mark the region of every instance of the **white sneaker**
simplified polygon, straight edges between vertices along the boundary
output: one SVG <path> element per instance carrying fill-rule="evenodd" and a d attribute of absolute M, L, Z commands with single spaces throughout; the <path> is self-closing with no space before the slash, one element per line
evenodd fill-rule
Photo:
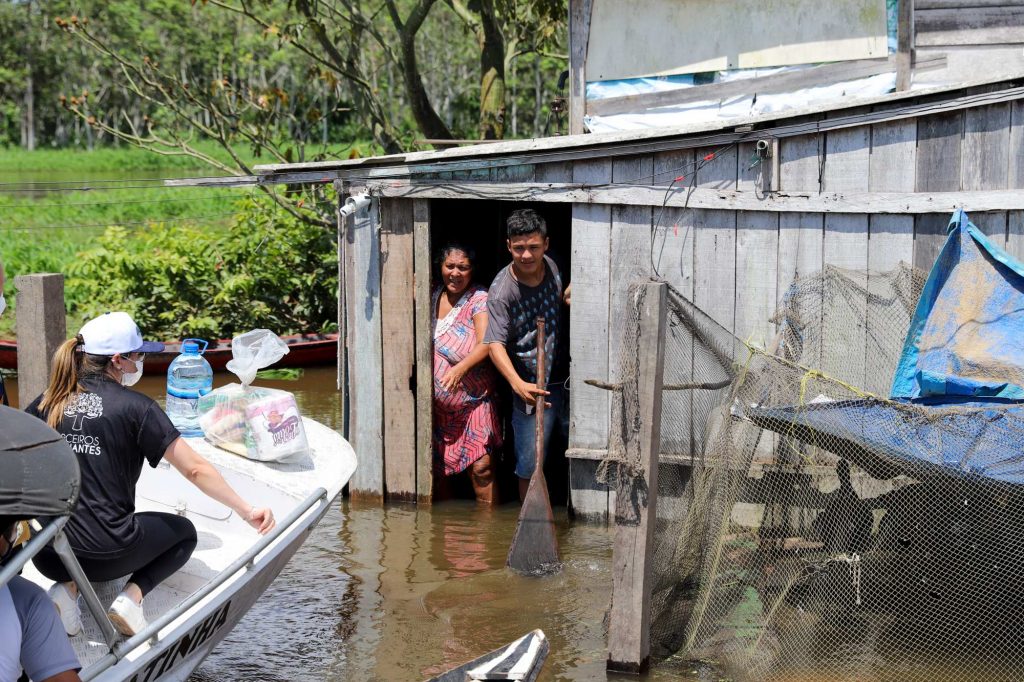
<path fill-rule="evenodd" d="M 143 607 L 132 600 L 126 593 L 122 592 L 115 599 L 108 610 L 107 614 L 112 623 L 121 634 L 130 637 L 143 630 L 147 625 L 144 615 Z"/>
<path fill-rule="evenodd" d="M 49 588 L 47 594 L 57 609 L 67 635 L 72 637 L 78 635 L 82 630 L 81 612 L 78 597 L 73 597 L 62 583 L 56 583 Z"/>

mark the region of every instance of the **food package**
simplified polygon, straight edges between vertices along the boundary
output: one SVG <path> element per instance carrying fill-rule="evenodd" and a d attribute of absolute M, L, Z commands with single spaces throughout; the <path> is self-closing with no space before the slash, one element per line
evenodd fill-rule
<path fill-rule="evenodd" d="M 303 457 L 309 449 L 299 410 L 294 395 L 286 391 L 250 386 L 257 371 L 279 360 L 288 350 L 286 344 L 269 330 L 254 330 L 232 340 L 233 359 L 226 366 L 242 380 L 242 384 L 228 384 L 201 397 L 198 406 L 201 427 L 207 440 L 218 447 L 260 461 L 282 461 Z"/>

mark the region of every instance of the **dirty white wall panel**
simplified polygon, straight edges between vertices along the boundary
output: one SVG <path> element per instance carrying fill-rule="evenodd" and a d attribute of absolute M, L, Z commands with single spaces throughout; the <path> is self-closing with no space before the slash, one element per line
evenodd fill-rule
<path fill-rule="evenodd" d="M 609 298 L 611 222 L 611 206 L 574 203 L 572 223 L 572 254 L 571 275 L 572 289 L 570 353 L 571 357 L 570 424 L 570 448 L 599 451 L 607 449 L 611 396 L 607 391 L 585 384 L 585 379 L 609 380 L 608 358 Z M 608 489 L 596 480 L 597 459 L 569 459 L 569 470 L 572 512 L 585 519 L 604 521 L 608 514 Z M 612 181 L 612 165 L 610 161 L 588 161 L 575 163 L 569 171 L 573 182 L 605 184 Z M 538 179 L 547 179 L 554 170 L 541 165 L 538 169 Z"/>
<path fill-rule="evenodd" d="M 917 119 L 917 168 L 915 176 L 916 191 L 923 192 L 958 191 L 961 184 L 961 153 L 963 130 L 963 111 L 949 112 Z M 948 216 L 938 215 L 918 215 L 915 220 L 914 265 L 924 270 L 929 270 L 937 257 L 945 240 Z"/>
<path fill-rule="evenodd" d="M 866 312 L 867 296 L 863 293 L 852 294 L 849 300 L 834 307 L 826 300 L 823 306 L 823 329 L 833 338 L 843 338 L 847 343 L 825 348 L 821 369 L 830 374 L 858 386 L 864 386 L 865 374 L 863 355 L 855 354 L 851 357 L 849 348 L 865 348 L 865 328 L 851 324 L 843 305 L 851 305 L 861 320 Z M 860 127 L 830 132 L 826 141 L 826 161 L 823 177 L 823 190 L 831 192 L 867 192 L 870 160 L 870 127 Z M 863 214 L 830 214 L 825 216 L 823 258 L 825 263 L 854 271 L 866 271 L 868 263 L 868 216 Z"/>
<path fill-rule="evenodd" d="M 776 327 L 769 319 L 775 311 L 777 294 L 779 213 L 739 211 L 736 216 L 736 290 L 735 334 L 738 338 L 766 348 L 776 333 Z M 771 160 L 755 157 L 755 143 L 745 143 L 738 148 L 738 190 L 761 193 L 770 188 Z"/>
<path fill-rule="evenodd" d="M 919 46 L 955 46 L 1000 45 L 1024 42 L 1024 4 L 1011 0 L 1005 0 L 997 4 L 976 0 L 961 0 L 957 2 L 941 3 L 916 1 L 914 15 L 915 44 Z"/>
<path fill-rule="evenodd" d="M 874 190 L 884 187 L 893 191 L 913 191 L 916 172 L 916 122 L 909 120 L 879 124 L 872 127 L 871 150 L 869 169 L 869 189 Z M 868 272 L 885 272 L 898 267 L 901 262 L 911 265 L 913 258 L 914 216 L 874 215 L 869 217 L 868 254 Z M 890 322 L 882 317 L 886 314 L 872 306 L 868 311 L 866 332 L 864 389 L 878 395 L 887 395 L 890 387 L 893 368 L 891 354 L 893 349 L 883 348 L 877 341 Z"/>
<path fill-rule="evenodd" d="M 693 275 L 693 250 L 694 228 L 692 212 L 677 208 L 654 207 L 655 228 L 652 261 L 656 274 L 684 296 L 692 300 L 694 284 Z M 692 391 L 668 391 L 663 393 L 662 416 L 661 451 L 689 455 L 692 451 Z M 692 362 L 692 337 L 683 329 L 670 326 L 665 330 L 671 352 L 666 354 L 664 383 L 691 383 L 694 377 Z M 653 161 L 654 182 L 667 185 L 677 178 L 682 178 L 674 186 L 684 188 L 691 182 L 694 165 L 694 150 L 679 150 L 655 154 Z"/>
<path fill-rule="evenodd" d="M 779 217 L 779 244 L 777 286 L 777 306 L 781 305 L 784 297 L 796 280 L 822 270 L 822 253 L 823 214 L 814 213 L 781 213 Z M 779 145 L 780 161 L 780 187 L 787 191 L 820 192 L 821 165 L 824 158 L 824 136 L 806 135 L 781 140 Z"/>
<path fill-rule="evenodd" d="M 1010 161 L 1011 104 L 1006 103 L 965 110 L 961 163 L 961 190 L 1007 189 L 1009 185 Z M 975 225 L 999 246 L 1004 247 L 1006 242 L 1007 216 L 1005 212 L 996 212 L 971 214 L 971 206 L 964 206 Z"/>
<path fill-rule="evenodd" d="M 885 57 L 887 53 L 885 0 L 844 0 L 840 2 L 821 2 L 817 0 L 715 0 L 645 0 L 642 11 L 637 11 L 640 3 L 617 0 L 594 0 L 586 61 L 586 80 L 594 81 L 673 73 L 687 73 L 738 68 L 749 68 Z"/>
<path fill-rule="evenodd" d="M 368 209 L 358 212 L 351 226 L 348 252 L 351 257 L 348 269 L 350 280 L 348 303 L 350 343 L 348 348 L 350 375 L 350 434 L 360 463 L 349 484 L 352 496 L 381 497 L 384 491 L 383 456 L 383 405 L 382 382 L 383 370 L 380 285 L 381 281 L 379 203 L 375 197 Z"/>

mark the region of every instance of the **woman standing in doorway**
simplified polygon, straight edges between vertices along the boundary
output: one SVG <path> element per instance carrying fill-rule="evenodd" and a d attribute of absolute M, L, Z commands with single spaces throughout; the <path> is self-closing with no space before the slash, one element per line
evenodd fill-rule
<path fill-rule="evenodd" d="M 487 325 L 487 289 L 472 283 L 474 252 L 463 244 L 448 244 L 439 253 L 440 285 L 433 294 L 434 347 L 433 364 L 434 394 L 434 423 L 433 438 L 435 471 L 437 476 L 452 476 L 468 469 L 478 503 L 493 504 L 497 503 L 496 468 L 495 456 L 502 443 L 496 400 L 497 376 L 488 358 L 488 347 L 482 343 Z"/>

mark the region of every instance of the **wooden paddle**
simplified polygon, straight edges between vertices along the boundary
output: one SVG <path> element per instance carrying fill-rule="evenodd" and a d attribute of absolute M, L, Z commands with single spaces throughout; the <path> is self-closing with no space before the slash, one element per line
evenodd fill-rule
<path fill-rule="evenodd" d="M 560 569 L 559 557 L 552 510 L 543 471 L 544 457 L 544 417 L 546 396 L 540 395 L 535 398 L 535 436 L 536 462 L 521 509 L 520 515 L 507 560 L 507 566 L 519 572 L 533 574 L 554 572 Z M 545 322 L 543 317 L 537 317 L 537 386 L 544 390 L 546 377 L 545 348 Z"/>

